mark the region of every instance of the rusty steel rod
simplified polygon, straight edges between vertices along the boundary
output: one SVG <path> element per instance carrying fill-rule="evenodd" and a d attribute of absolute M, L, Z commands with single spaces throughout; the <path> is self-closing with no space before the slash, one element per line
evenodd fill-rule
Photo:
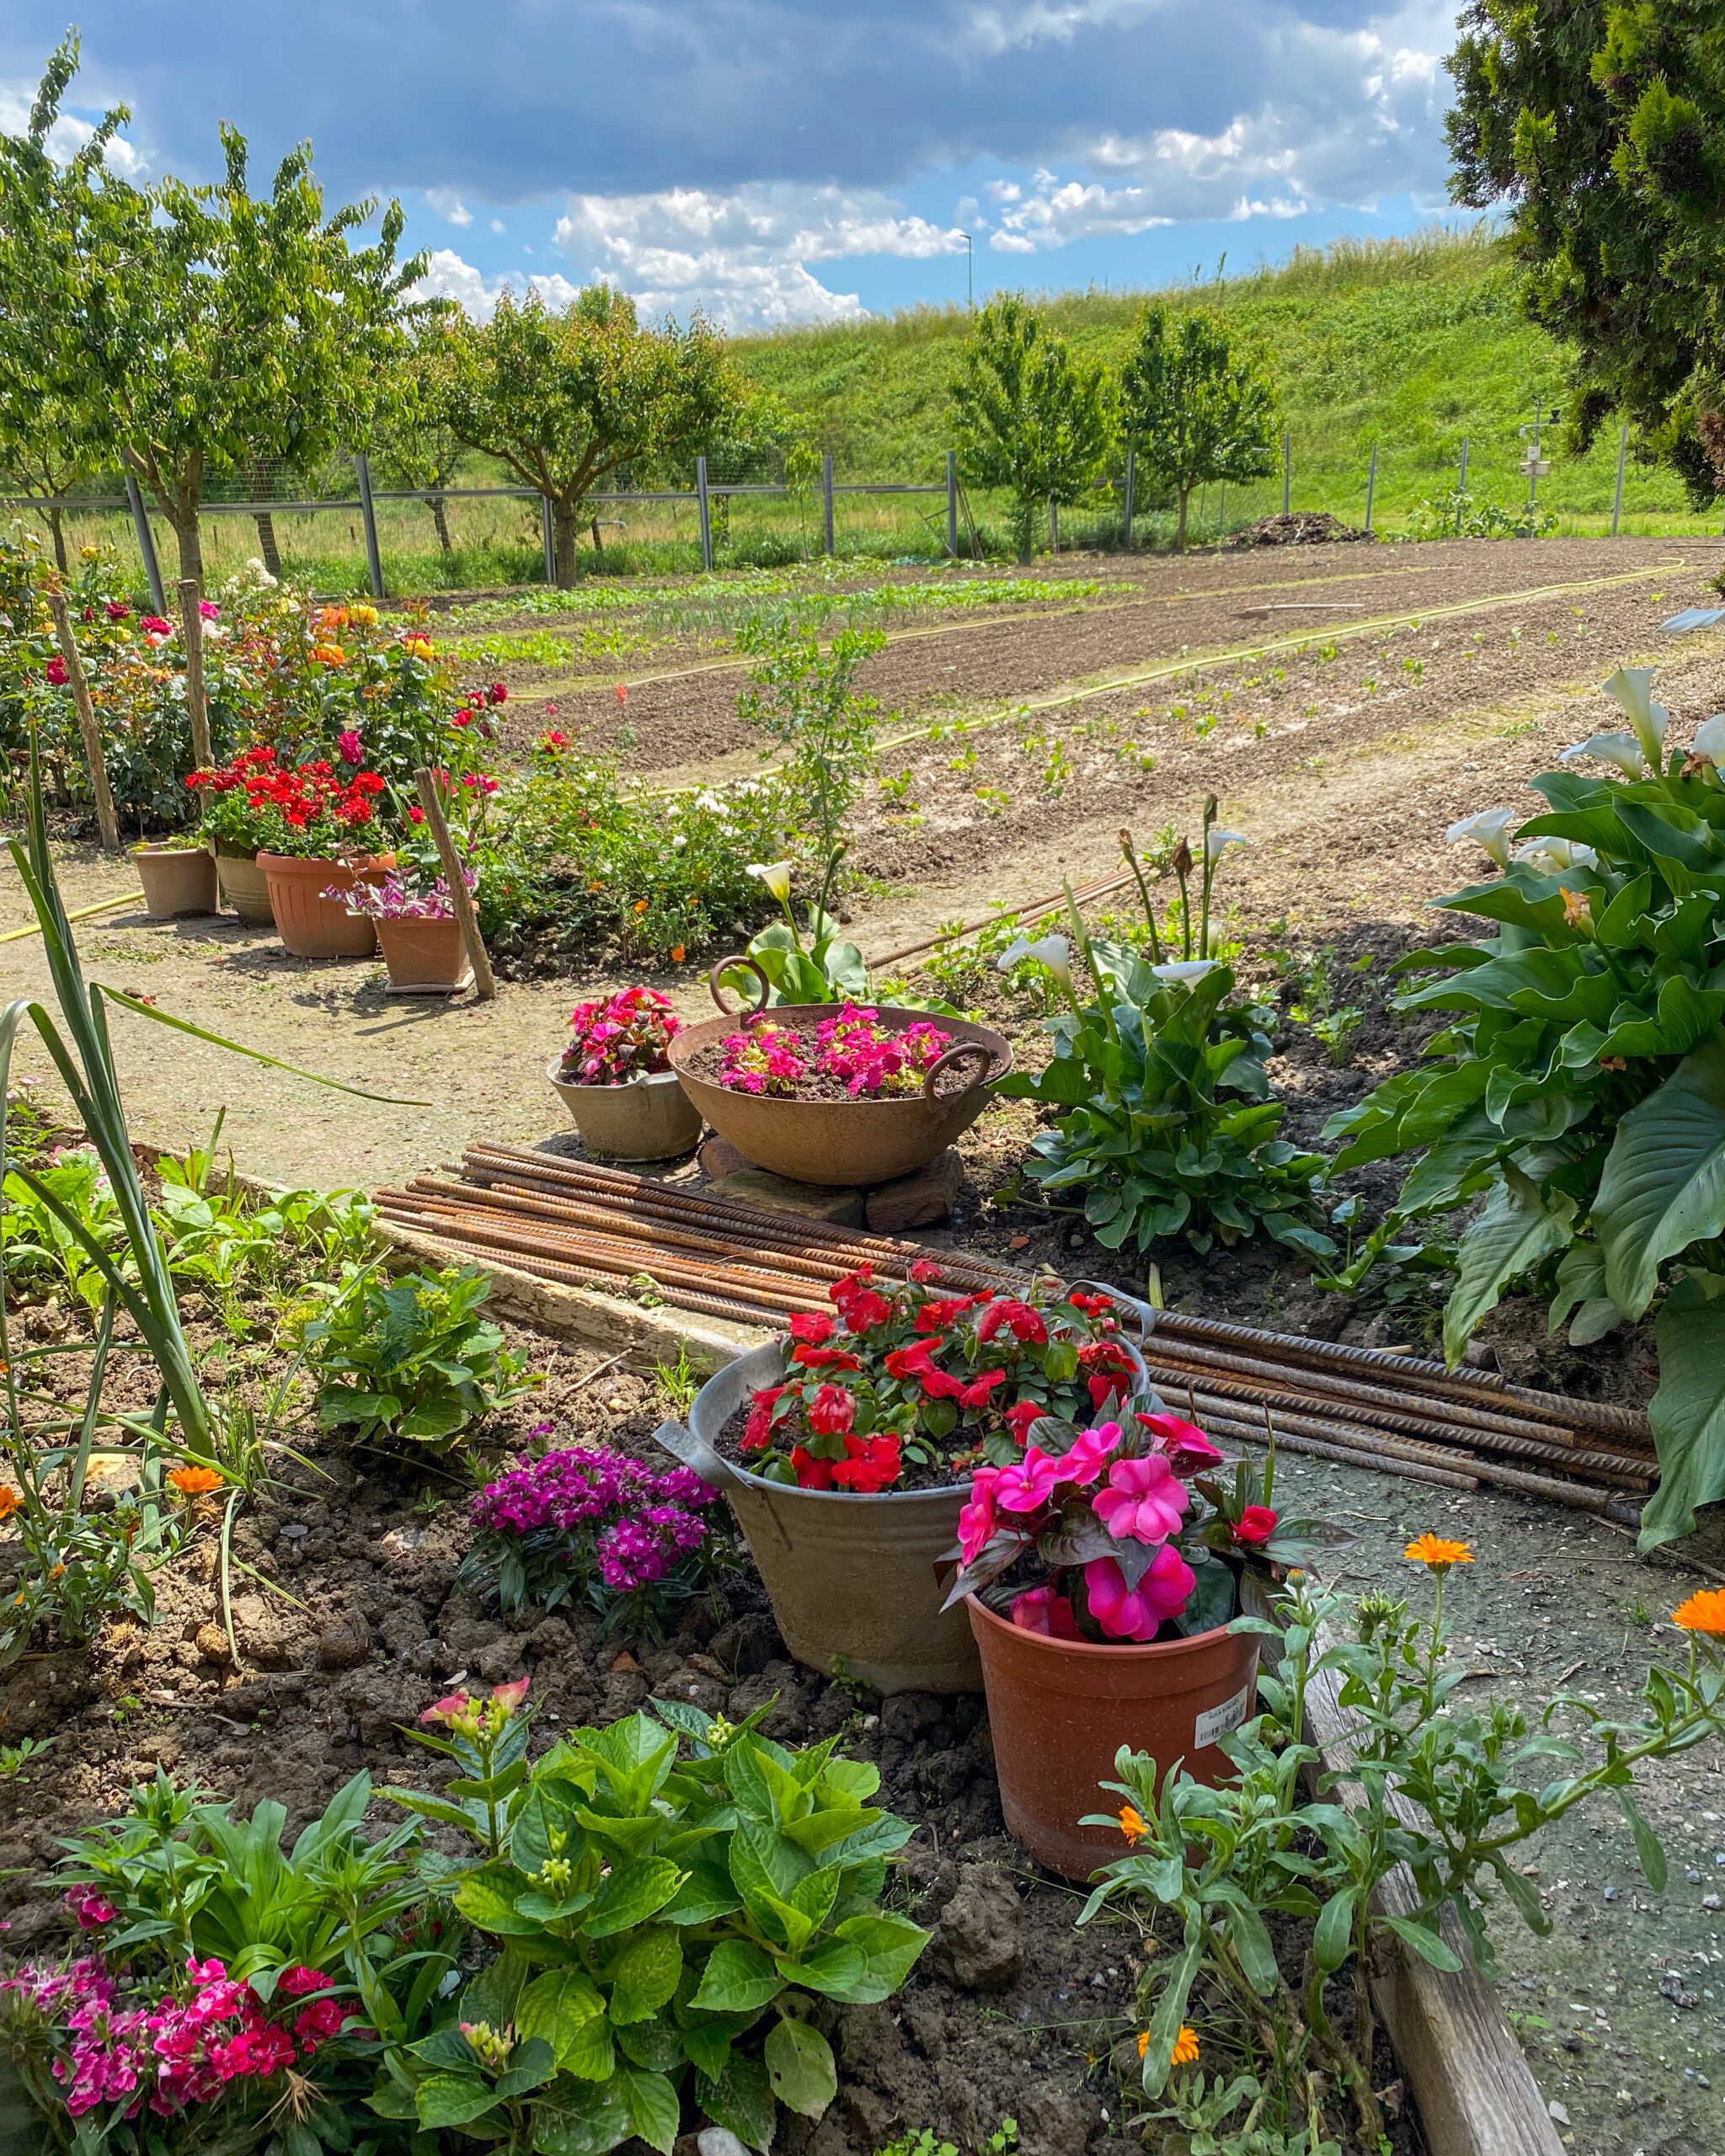
<path fill-rule="evenodd" d="M 1476 1492 L 1480 1484 L 1473 1476 L 1391 1456 L 1370 1454 L 1293 1433 L 1277 1433 L 1276 1449 L 1304 1454 L 1346 1465 L 1361 1467 L 1447 1488 Z M 1261 1426 L 1244 1424 L 1226 1426 L 1218 1420 L 1217 1435 L 1267 1444 L 1268 1440 Z"/>
<path fill-rule="evenodd" d="M 723 1298 L 674 1288 L 658 1297 L 668 1306 L 758 1326 L 777 1323 L 777 1315 Z M 615 1294 L 616 1276 L 541 1258 L 532 1267 L 510 1267 L 530 1278 Z M 454 1255 L 485 1262 L 497 1262 L 497 1253 L 453 1236 L 441 1235 L 428 1238 Z"/>

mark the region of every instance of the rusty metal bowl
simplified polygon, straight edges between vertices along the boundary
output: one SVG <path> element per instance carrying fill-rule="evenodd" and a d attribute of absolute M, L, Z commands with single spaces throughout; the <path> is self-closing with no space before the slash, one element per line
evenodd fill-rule
<path fill-rule="evenodd" d="M 988 1027 L 926 1011 L 872 1005 L 884 1022 L 902 1027 L 926 1020 L 953 1036 L 954 1045 L 927 1074 L 920 1093 L 888 1099 L 807 1101 L 738 1092 L 692 1073 L 690 1060 L 703 1049 L 768 1016 L 774 1023 L 807 1032 L 834 1013 L 832 1004 L 764 1006 L 768 985 L 761 974 L 761 1004 L 745 1017 L 734 1011 L 683 1030 L 670 1043 L 670 1059 L 687 1095 L 717 1132 L 757 1166 L 793 1180 L 823 1186 L 871 1186 L 905 1175 L 933 1160 L 975 1121 L 989 1098 L 989 1083 L 1011 1070 L 1011 1049 L 1002 1036 Z M 937 1092 L 939 1079 L 969 1065 L 971 1081 L 957 1091 Z M 714 966 L 713 979 L 740 964 L 758 972 L 747 959 L 730 958 Z"/>

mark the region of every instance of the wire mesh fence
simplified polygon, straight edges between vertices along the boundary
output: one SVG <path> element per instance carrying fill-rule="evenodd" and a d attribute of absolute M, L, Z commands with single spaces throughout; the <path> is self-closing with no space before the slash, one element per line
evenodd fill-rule
<path fill-rule="evenodd" d="M 953 451 L 923 473 L 844 472 L 830 455 L 815 464 L 741 448 L 718 451 L 651 485 L 614 485 L 585 496 L 578 510 L 576 575 L 785 566 L 827 555 L 920 563 L 1008 553 L 1009 499 L 966 483 Z M 311 470 L 263 458 L 211 477 L 200 506 L 200 536 L 206 583 L 212 589 L 254 559 L 275 575 L 338 595 L 370 589 L 392 597 L 556 581 L 550 504 L 504 470 L 473 458 L 435 488 L 382 483 L 395 474 L 386 462 L 344 455 Z M 1207 547 L 1282 510 L 1323 511 L 1380 536 L 1437 536 L 1523 530 L 1632 536 L 1717 532 L 1722 514 L 1690 511 L 1670 472 L 1636 464 L 1622 436 L 1602 440 L 1583 458 L 1542 454 L 1530 470 L 1530 444 L 1517 435 L 1471 439 L 1428 429 L 1342 452 L 1289 433 L 1272 474 L 1248 484 L 1204 486 L 1188 503 L 1187 543 Z M 66 559 L 90 545 L 115 551 L 145 588 L 153 556 L 164 588 L 180 574 L 174 532 L 157 504 L 118 473 L 97 474 L 54 496 L 0 495 L 5 512 L 34 524 Z M 1169 547 L 1178 524 L 1176 503 L 1124 458 L 1089 495 L 1050 510 L 1039 547 L 1057 551 Z"/>

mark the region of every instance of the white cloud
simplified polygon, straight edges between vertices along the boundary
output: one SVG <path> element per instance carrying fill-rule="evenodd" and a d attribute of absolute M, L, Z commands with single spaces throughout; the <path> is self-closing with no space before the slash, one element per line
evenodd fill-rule
<path fill-rule="evenodd" d="M 1129 236 L 1172 221 L 1155 209 L 1153 190 L 1137 185 L 1111 190 L 1096 183 L 1060 182 L 1050 173 L 1038 171 L 1032 195 L 1004 210 L 1000 226 L 989 240 L 991 250 L 1028 253 L 1043 248 L 1058 248 L 1079 238 Z"/>
<path fill-rule="evenodd" d="M 467 227 L 473 222 L 473 213 L 462 203 L 455 189 L 448 187 L 426 190 L 425 200 L 447 223 L 458 227 Z"/>
<path fill-rule="evenodd" d="M 497 218 L 493 218 L 490 221 L 490 230 L 494 233 L 501 233 L 506 229 L 503 220 Z"/>
<path fill-rule="evenodd" d="M 36 83 L 14 79 L 0 81 L 0 133 L 21 134 L 27 130 L 37 89 Z M 64 164 L 94 136 L 95 125 L 63 110 L 47 136 L 47 149 L 56 162 Z M 115 173 L 127 179 L 140 180 L 147 175 L 147 166 L 142 154 L 123 135 L 111 138 L 105 152 L 105 162 Z"/>
<path fill-rule="evenodd" d="M 589 280 L 603 279 L 629 292 L 648 314 L 700 308 L 729 328 L 798 321 L 852 319 L 865 312 L 855 294 L 833 291 L 811 273 L 809 264 L 848 257 L 888 255 L 926 258 L 961 252 L 964 243 L 957 231 L 911 215 L 882 191 L 778 184 L 750 185 L 726 194 L 686 188 L 628 196 L 573 195 L 556 228 L 554 244 Z"/>
<path fill-rule="evenodd" d="M 489 319 L 503 290 L 510 289 L 519 294 L 536 291 L 551 309 L 561 309 L 576 296 L 579 286 L 558 273 L 537 274 L 523 278 L 508 272 L 489 282 L 483 273 L 451 249 L 441 248 L 430 253 L 425 276 L 411 291 L 413 298 L 451 298 L 476 322 Z"/>

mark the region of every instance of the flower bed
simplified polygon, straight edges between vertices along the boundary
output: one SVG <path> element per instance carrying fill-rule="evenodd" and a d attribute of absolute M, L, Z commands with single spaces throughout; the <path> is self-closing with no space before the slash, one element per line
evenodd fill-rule
<path fill-rule="evenodd" d="M 937 1264 L 916 1264 L 910 1283 L 883 1292 L 865 1265 L 829 1290 L 839 1315 L 810 1314 L 789 1320 L 788 1370 L 782 1384 L 755 1391 L 749 1411 L 726 1433 L 727 1453 L 756 1474 L 806 1488 L 851 1490 L 860 1494 L 951 1484 L 983 1460 L 1004 1465 L 1019 1459 L 1025 1432 L 1041 1417 L 1116 1406 L 1132 1388 L 1137 1365 L 1120 1340 L 1111 1299 L 1040 1283 L 1023 1300 L 991 1293 L 941 1297 Z"/>

